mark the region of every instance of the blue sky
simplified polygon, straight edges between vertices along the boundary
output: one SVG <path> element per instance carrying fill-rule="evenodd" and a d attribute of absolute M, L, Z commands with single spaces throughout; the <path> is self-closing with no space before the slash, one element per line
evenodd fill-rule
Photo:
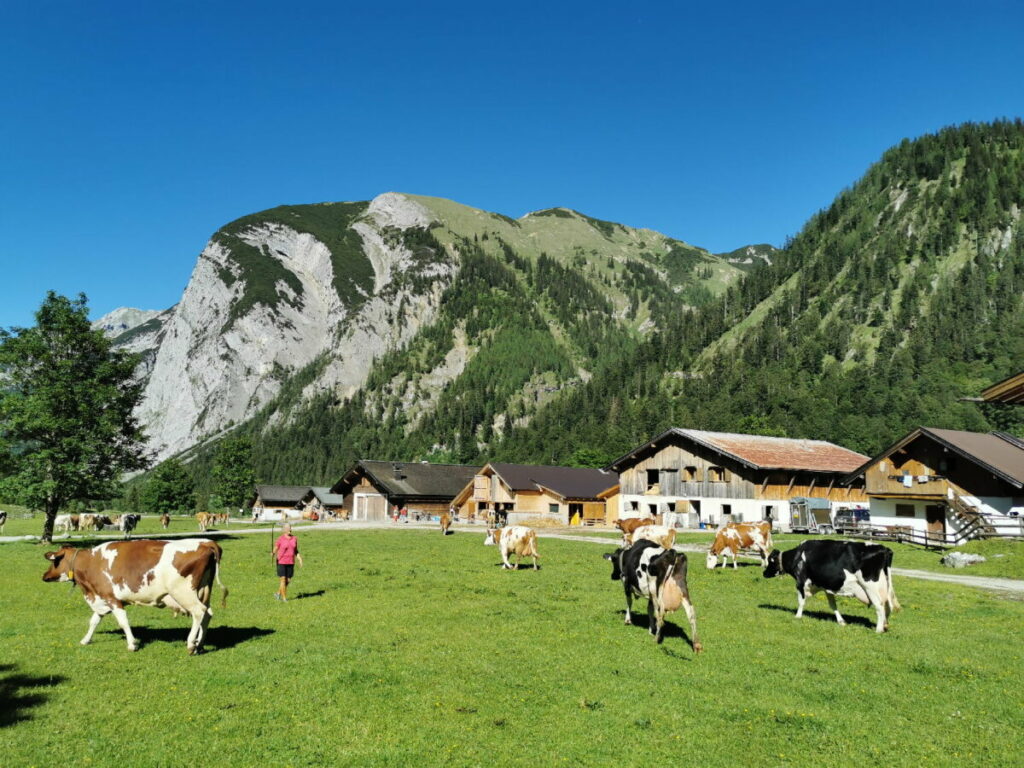
<path fill-rule="evenodd" d="M 94 317 L 121 305 L 163 309 L 178 300 L 204 242 L 218 227 L 239 216 L 281 204 L 364 199 L 391 190 L 439 196 L 517 217 L 528 211 L 562 204 L 601 218 L 654 229 L 718 252 L 755 242 L 781 243 L 896 142 L 966 120 L 983 121 L 1024 113 L 1024 3 L 517 3 L 490 10 L 487 3 L 50 2 L 35 0 L 0 8 L 0 325 L 28 325 L 46 290 L 88 294 Z"/>

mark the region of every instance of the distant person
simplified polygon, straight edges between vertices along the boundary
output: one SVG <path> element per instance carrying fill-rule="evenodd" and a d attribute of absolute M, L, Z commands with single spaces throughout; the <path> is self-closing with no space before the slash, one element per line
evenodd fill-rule
<path fill-rule="evenodd" d="M 296 562 L 303 567 L 303 561 L 298 549 L 297 539 L 292 533 L 292 526 L 286 523 L 282 529 L 282 534 L 276 541 L 274 545 L 274 557 L 277 569 L 277 574 L 279 578 L 279 587 L 275 595 L 276 599 L 287 602 L 287 588 L 294 573 L 294 566 Z"/>

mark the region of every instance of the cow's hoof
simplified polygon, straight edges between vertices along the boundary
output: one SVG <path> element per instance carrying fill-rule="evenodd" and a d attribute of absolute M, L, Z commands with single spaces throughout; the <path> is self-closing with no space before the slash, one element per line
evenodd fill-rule
<path fill-rule="evenodd" d="M 699 654 L 703 651 L 703 647 L 701 643 L 696 641 L 693 645 L 693 649 L 695 654 Z"/>
<path fill-rule="evenodd" d="M 127 647 L 129 651 L 134 652 L 138 650 L 139 646 L 137 643 L 135 644 L 128 644 Z"/>
<path fill-rule="evenodd" d="M 84 639 L 80 641 L 80 646 L 85 646 L 89 645 L 91 641 L 89 640 Z"/>

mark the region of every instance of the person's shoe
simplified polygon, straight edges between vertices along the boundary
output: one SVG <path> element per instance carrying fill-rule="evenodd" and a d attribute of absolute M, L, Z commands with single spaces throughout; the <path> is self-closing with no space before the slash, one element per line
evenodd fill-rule
<path fill-rule="evenodd" d="M 274 593 L 274 597 L 279 601 L 282 599 L 280 593 Z"/>

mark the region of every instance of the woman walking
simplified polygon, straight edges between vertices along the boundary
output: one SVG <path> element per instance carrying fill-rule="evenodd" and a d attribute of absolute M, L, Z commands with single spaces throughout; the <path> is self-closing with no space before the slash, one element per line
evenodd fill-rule
<path fill-rule="evenodd" d="M 276 541 L 274 545 L 274 556 L 277 568 L 277 574 L 279 578 L 279 587 L 275 595 L 276 599 L 287 602 L 287 588 L 294 573 L 294 566 L 297 559 L 299 566 L 303 565 L 302 558 L 298 551 L 297 539 L 292 533 L 291 524 L 285 524 L 282 529 L 282 534 Z"/>

